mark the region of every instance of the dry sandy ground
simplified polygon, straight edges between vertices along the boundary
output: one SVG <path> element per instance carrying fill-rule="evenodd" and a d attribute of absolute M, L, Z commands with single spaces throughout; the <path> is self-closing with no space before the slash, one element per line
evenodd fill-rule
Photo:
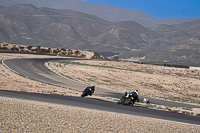
<path fill-rule="evenodd" d="M 189 125 L 185 124 L 171 122 L 160 120 L 156 120 L 148 118 L 139 117 L 121 114 L 105 112 L 67 106 L 58 105 L 38 102 L 34 102 L 28 101 L 4 98 L 0 98 L 0 106 L 1 110 L 0 115 L 0 132 L 76 132 L 91 133 L 114 132 L 119 133 L 123 132 L 130 133 L 136 132 L 151 133 L 149 132 L 156 133 L 154 132 L 161 133 L 173 133 L 177 132 L 182 133 L 196 133 L 200 132 L 200 126 Z"/>
<path fill-rule="evenodd" d="M 141 64 L 120 62 L 102 61 L 75 61 L 70 63 L 69 62 L 51 62 L 49 65 L 52 69 L 58 73 L 62 73 L 62 75 L 65 75 L 75 80 L 89 84 L 95 84 L 96 86 L 108 88 L 125 92 L 126 91 L 132 91 L 138 89 L 140 94 L 144 96 L 148 96 L 158 98 L 166 99 L 176 101 L 196 104 L 200 105 L 200 70 L 192 70 L 180 68 L 175 68 L 160 66 Z"/>
<path fill-rule="evenodd" d="M 0 97 L 0 106 L 1 110 L 0 119 L 0 132 L 133 132 L 133 130 L 140 132 L 200 132 L 200 126 L 196 126 L 187 124 L 181 124 L 179 123 L 153 119 L 120 114 L 105 112 L 66 106 L 50 104 L 48 103 L 34 102 L 22 100 L 17 99 L 5 98 Z M 55 93 L 57 94 L 79 96 L 81 95 L 81 92 L 60 87 L 46 84 L 31 80 L 20 76 L 12 72 L 0 63 L 0 90 L 8 90 L 21 91 L 42 93 L 51 94 Z M 0 60 L 10 58 L 20 58 L 24 57 L 33 58 L 38 58 L 42 56 L 34 55 L 7 54 L 0 53 Z M 82 70 L 86 71 L 85 67 L 75 66 Z M 80 77 L 82 72 L 77 71 Z M 116 87 L 113 89 L 120 89 L 121 87 Z M 101 97 L 95 96 L 91 96 L 94 97 L 99 98 Z M 117 68 L 113 70 L 117 72 Z M 97 81 L 100 82 L 101 78 Z M 142 91 L 140 88 L 140 94 Z M 101 83 L 98 84 L 100 87 Z M 69 75 L 73 77 L 72 74 Z"/>

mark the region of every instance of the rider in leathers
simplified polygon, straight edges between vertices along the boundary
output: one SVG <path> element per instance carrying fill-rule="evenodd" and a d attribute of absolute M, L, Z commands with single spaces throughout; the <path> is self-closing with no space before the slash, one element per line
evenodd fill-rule
<path fill-rule="evenodd" d="M 134 98 L 133 101 L 133 105 L 137 99 L 138 101 L 138 90 L 136 90 L 132 92 L 125 92 L 125 96 L 124 94 L 123 98 L 128 98 L 133 97 Z"/>
<path fill-rule="evenodd" d="M 85 89 L 88 90 L 88 92 L 90 96 L 94 93 L 95 89 L 95 86 L 90 86 Z"/>

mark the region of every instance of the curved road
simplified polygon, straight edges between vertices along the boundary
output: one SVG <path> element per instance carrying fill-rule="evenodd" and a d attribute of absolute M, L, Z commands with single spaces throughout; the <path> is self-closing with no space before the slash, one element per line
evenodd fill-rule
<path fill-rule="evenodd" d="M 11 97 L 23 99 L 40 101 L 74 106 L 88 108 L 101 110 L 128 114 L 156 118 L 169 120 L 194 124 L 200 125 L 200 117 L 186 115 L 157 110 L 145 108 L 134 106 L 135 107 L 117 105 L 116 103 L 112 103 L 99 100 L 95 99 L 92 99 L 77 97 L 64 96 L 50 95 L 31 93 L 22 92 L 4 91 L 0 91 L 0 96 Z M 44 82 L 58 85 L 63 86 L 77 90 L 83 91 L 87 85 L 73 81 L 67 78 L 63 78 L 63 77 L 51 71 L 46 67 L 45 68 L 44 63 L 48 61 L 59 60 L 78 60 L 76 59 L 59 59 L 50 58 L 46 59 L 10 59 L 2 61 L 10 68 L 21 75 L 26 76 L 32 79 Z M 119 92 L 103 88 L 96 87 L 95 93 L 100 95 L 117 98 L 121 98 L 124 92 Z M 149 98 L 152 103 L 173 106 L 187 107 L 196 108 L 200 108 L 199 106 L 168 101 L 150 98 Z M 143 98 L 142 96 L 139 98 Z"/>

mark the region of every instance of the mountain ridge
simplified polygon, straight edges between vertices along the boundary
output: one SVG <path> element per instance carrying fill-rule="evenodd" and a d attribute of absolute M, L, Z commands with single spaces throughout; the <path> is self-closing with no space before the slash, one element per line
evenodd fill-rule
<path fill-rule="evenodd" d="M 130 22 L 122 22 L 114 23 L 107 21 L 95 16 L 86 14 L 68 9 L 62 9 L 38 8 L 31 5 L 17 5 L 5 8 L 1 8 L 1 13 L 6 17 L 1 17 L 1 38 L 11 43 L 20 43 L 24 44 L 30 43 L 34 43 L 34 45 L 49 45 L 55 47 L 52 45 L 57 45 L 57 47 L 64 47 L 75 48 L 87 49 L 92 48 L 96 50 L 101 50 L 105 48 L 97 49 L 103 46 L 109 46 L 113 49 L 120 45 L 119 49 L 127 50 L 126 45 L 131 46 L 132 44 L 137 45 L 135 44 L 146 43 L 151 38 L 160 36 L 157 33 L 150 30 L 137 23 L 129 21 Z M 113 31 L 119 32 L 117 37 Z M 124 39 L 124 35 L 131 39 Z M 8 35 L 7 40 L 5 38 L 4 34 Z M 142 35 L 148 34 L 147 37 L 143 37 Z M 8 23 L 6 18 L 10 19 Z M 112 38 L 107 38 L 107 35 L 111 37 Z M 114 40 L 111 36 L 115 37 Z M 102 39 L 97 39 L 100 37 Z M 102 46 L 97 46 L 101 44 Z"/>
<path fill-rule="evenodd" d="M 198 56 L 200 52 L 200 20 L 173 25 L 158 25 L 149 29 L 133 21 L 110 22 L 99 17 L 67 9 L 38 8 L 32 5 L 16 5 L 11 7 L 0 7 L 0 41 L 2 42 L 23 44 L 35 46 L 62 48 L 82 50 L 90 49 L 94 51 L 119 53 L 119 58 L 129 58 L 133 57 L 142 61 L 166 61 L 166 60 L 174 62 L 181 61 L 200 63 L 200 57 Z"/>
<path fill-rule="evenodd" d="M 179 24 L 184 22 L 193 21 L 199 19 L 200 19 L 200 17 L 198 18 L 174 18 L 158 19 L 140 10 L 136 9 L 126 9 L 121 7 L 117 7 L 105 4 L 100 4 L 87 3 L 83 1 L 79 0 L 58 0 L 55 2 L 51 0 L 42 0 L 44 1 L 37 0 L 31 1 L 33 0 L 14 0 L 16 1 L 10 0 L 0 0 L 0 5 L 5 6 L 10 6 L 18 4 L 32 4 L 36 6 L 37 7 L 46 7 L 58 9 L 69 9 L 81 12 L 88 14 L 91 14 L 99 17 L 108 21 L 114 22 L 127 21 L 134 21 L 146 27 L 152 27 L 156 25 L 163 24 Z"/>

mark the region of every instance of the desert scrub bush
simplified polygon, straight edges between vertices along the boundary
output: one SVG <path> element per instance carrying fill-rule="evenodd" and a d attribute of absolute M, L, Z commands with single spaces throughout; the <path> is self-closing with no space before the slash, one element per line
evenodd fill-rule
<path fill-rule="evenodd" d="M 166 107 L 165 109 L 171 112 L 173 112 L 170 108 Z"/>
<path fill-rule="evenodd" d="M 56 90 L 52 91 L 48 91 L 48 93 L 55 95 L 60 95 L 62 94 L 58 94 L 60 93 Z"/>
<path fill-rule="evenodd" d="M 192 108 L 183 107 L 182 109 L 192 111 Z"/>
<path fill-rule="evenodd" d="M 165 108 L 159 107 L 157 109 L 163 110 Z"/>
<path fill-rule="evenodd" d="M 184 114 L 193 115 L 194 113 L 193 112 L 183 111 L 181 112 Z"/>

